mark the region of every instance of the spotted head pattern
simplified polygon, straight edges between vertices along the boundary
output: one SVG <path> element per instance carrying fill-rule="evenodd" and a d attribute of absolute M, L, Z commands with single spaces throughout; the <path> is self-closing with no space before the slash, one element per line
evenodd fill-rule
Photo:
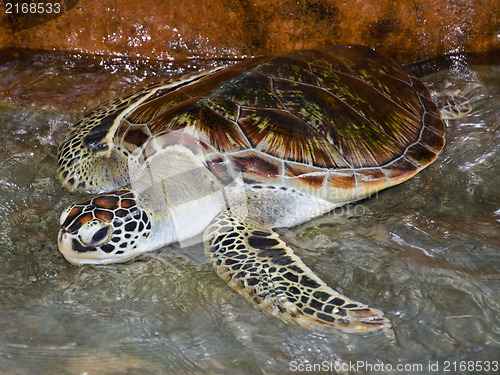
<path fill-rule="evenodd" d="M 151 223 L 147 213 L 138 206 L 134 193 L 127 189 L 121 189 L 114 192 L 101 195 L 88 201 L 69 206 L 62 214 L 60 219 L 61 229 L 59 235 L 59 247 L 64 256 L 72 263 L 76 264 L 93 262 L 98 263 L 116 262 L 117 257 L 125 260 L 137 255 L 134 250 L 147 240 L 151 232 Z"/>

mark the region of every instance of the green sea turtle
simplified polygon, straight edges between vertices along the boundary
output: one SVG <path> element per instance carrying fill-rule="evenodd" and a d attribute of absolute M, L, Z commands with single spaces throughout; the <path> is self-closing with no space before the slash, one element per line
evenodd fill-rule
<path fill-rule="evenodd" d="M 61 215 L 58 243 L 61 252 L 72 264 L 98 264 L 122 262 L 177 241 L 185 241 L 202 234 L 206 253 L 217 274 L 249 301 L 285 321 L 297 323 L 310 328 L 330 327 L 349 332 L 375 330 L 390 326 L 389 320 L 378 310 L 340 295 L 313 273 L 275 232 L 274 228 L 294 226 L 324 214 L 339 206 L 365 198 L 380 190 L 406 181 L 435 160 L 445 145 L 445 127 L 438 108 L 421 82 L 395 62 L 366 47 L 342 46 L 320 51 L 302 51 L 275 57 L 253 58 L 227 68 L 198 73 L 152 87 L 101 106 L 74 126 L 58 150 L 60 180 L 67 189 L 103 193 L 98 197 L 68 207 Z"/>

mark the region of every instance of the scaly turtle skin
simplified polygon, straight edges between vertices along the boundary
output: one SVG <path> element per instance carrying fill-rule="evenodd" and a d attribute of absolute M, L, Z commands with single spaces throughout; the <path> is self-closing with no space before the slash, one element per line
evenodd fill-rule
<path fill-rule="evenodd" d="M 220 277 L 254 304 L 286 321 L 294 322 L 310 328 L 331 327 L 349 332 L 375 330 L 391 325 L 382 312 L 340 295 L 314 274 L 274 232 L 272 228 L 293 226 L 321 215 L 341 205 L 367 197 L 380 190 L 406 181 L 434 161 L 444 146 L 445 127 L 437 107 L 421 82 L 394 62 L 365 47 L 348 46 L 319 51 L 303 51 L 276 57 L 254 58 L 228 68 L 200 73 L 151 87 L 127 97 L 112 101 L 81 120 L 70 132 L 58 151 L 60 181 L 69 189 L 105 193 L 86 202 L 70 206 L 61 216 L 59 250 L 73 264 L 121 262 L 176 241 L 184 241 L 203 233 L 206 254 Z"/>

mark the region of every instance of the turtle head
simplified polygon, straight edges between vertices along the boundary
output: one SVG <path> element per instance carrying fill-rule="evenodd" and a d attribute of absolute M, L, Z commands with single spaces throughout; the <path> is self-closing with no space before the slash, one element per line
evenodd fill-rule
<path fill-rule="evenodd" d="M 71 136 L 58 148 L 58 174 L 62 185 L 71 191 L 100 192 L 98 193 L 112 191 L 125 185 L 129 182 L 127 158 L 129 156 L 124 148 L 116 147 L 111 147 L 98 137 L 105 137 L 95 129 L 81 129 L 77 125 L 70 134 Z M 76 130 L 80 130 L 79 133 L 73 134 Z"/>
<path fill-rule="evenodd" d="M 60 251 L 69 262 L 75 264 L 102 264 L 120 262 L 130 259 L 139 254 L 149 250 L 148 241 L 151 234 L 152 226 L 151 220 L 146 212 L 137 202 L 134 193 L 126 188 L 117 191 L 101 195 L 86 202 L 72 205 L 61 213 L 60 224 L 61 226 L 58 239 L 58 246 Z"/>

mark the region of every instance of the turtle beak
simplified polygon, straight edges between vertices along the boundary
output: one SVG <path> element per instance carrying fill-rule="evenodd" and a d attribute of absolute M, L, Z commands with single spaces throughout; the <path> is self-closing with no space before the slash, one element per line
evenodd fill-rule
<path fill-rule="evenodd" d="M 93 247 L 87 247 L 82 245 L 78 239 L 72 237 L 65 229 L 61 229 L 58 236 L 58 246 L 59 250 L 66 260 L 72 264 L 77 265 L 92 263 L 100 263 L 99 261 L 100 257 L 98 251 Z"/>
<path fill-rule="evenodd" d="M 121 262 L 125 261 L 137 255 L 136 253 L 122 258 L 112 257 L 108 257 L 103 252 L 96 248 L 91 246 L 84 246 L 79 239 L 75 237 L 65 229 L 61 229 L 58 236 L 58 247 L 60 252 L 68 262 L 74 265 L 84 265 L 88 264 L 97 265 L 107 264 Z"/>

